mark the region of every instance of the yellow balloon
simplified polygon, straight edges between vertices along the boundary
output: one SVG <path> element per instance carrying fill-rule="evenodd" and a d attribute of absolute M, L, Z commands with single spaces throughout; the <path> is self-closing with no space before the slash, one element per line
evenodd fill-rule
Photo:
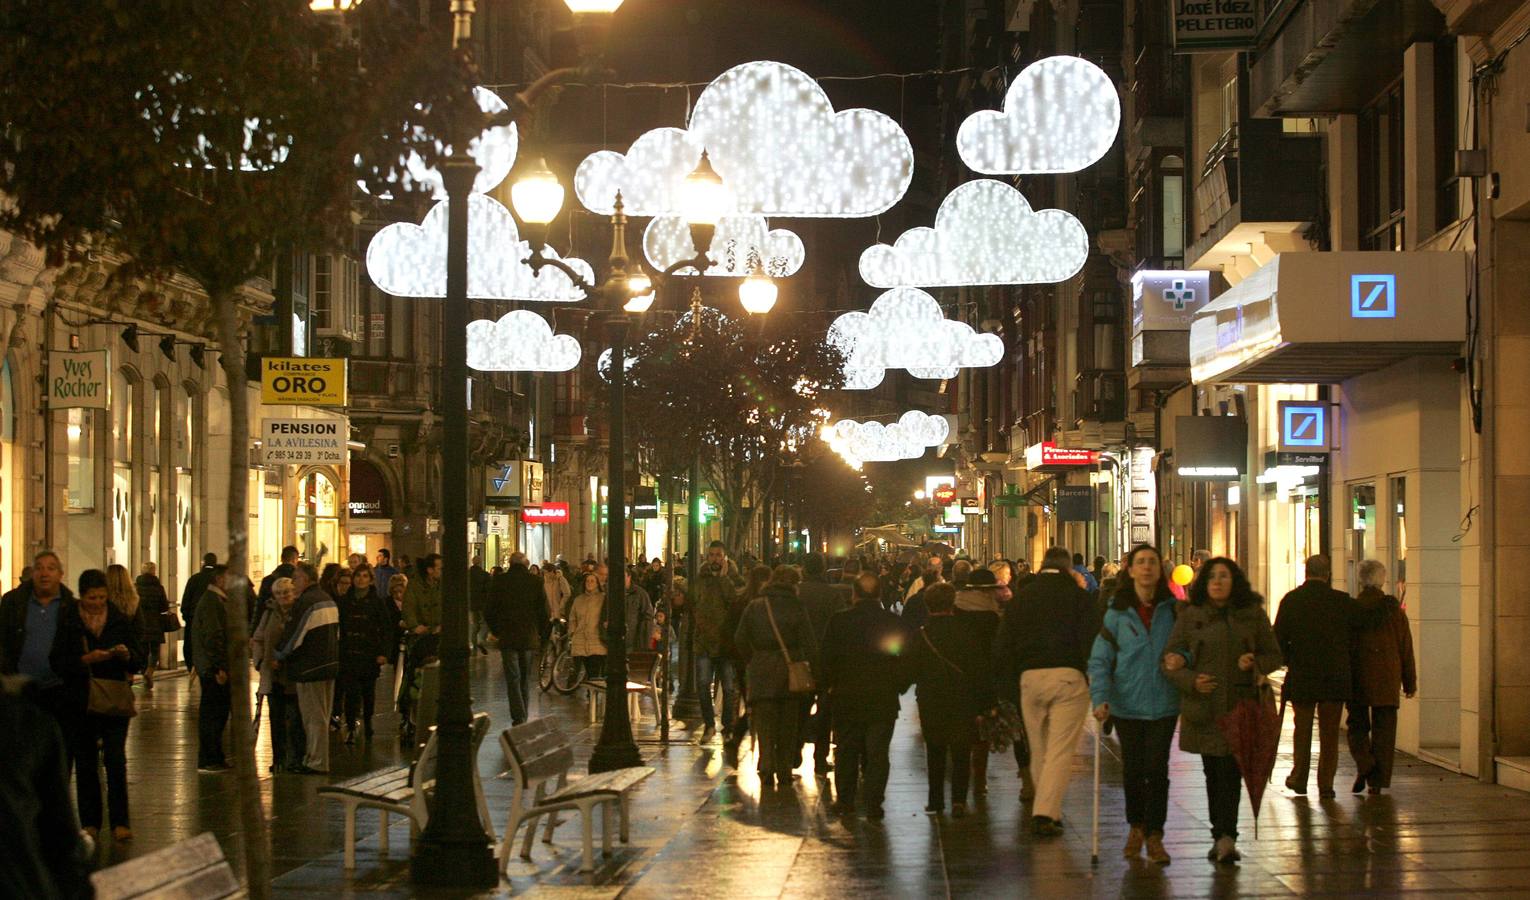
<path fill-rule="evenodd" d="M 1174 568 L 1171 577 L 1174 583 L 1181 586 L 1188 586 L 1192 581 L 1194 577 L 1194 570 L 1187 564 L 1180 564 Z"/>

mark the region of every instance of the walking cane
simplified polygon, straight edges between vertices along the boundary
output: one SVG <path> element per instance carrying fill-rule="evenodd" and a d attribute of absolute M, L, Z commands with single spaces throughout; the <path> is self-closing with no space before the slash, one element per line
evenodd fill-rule
<path fill-rule="evenodd" d="M 254 714 L 253 727 L 258 731 L 262 713 L 264 695 L 257 693 L 255 710 Z"/>
<path fill-rule="evenodd" d="M 1096 866 L 1099 861 L 1100 789 L 1101 724 L 1096 718 L 1093 727 L 1095 741 L 1093 765 L 1093 811 L 1091 855 L 1091 865 Z"/>

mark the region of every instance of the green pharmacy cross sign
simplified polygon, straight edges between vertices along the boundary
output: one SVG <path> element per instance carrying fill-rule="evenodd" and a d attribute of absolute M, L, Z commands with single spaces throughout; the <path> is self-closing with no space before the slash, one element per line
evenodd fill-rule
<path fill-rule="evenodd" d="M 1004 508 L 1006 517 L 1013 518 L 1017 517 L 1019 507 L 1029 505 L 1029 500 L 1026 496 L 1019 493 L 1018 485 L 1013 484 L 1007 484 L 1003 494 L 994 498 L 994 504 Z"/>

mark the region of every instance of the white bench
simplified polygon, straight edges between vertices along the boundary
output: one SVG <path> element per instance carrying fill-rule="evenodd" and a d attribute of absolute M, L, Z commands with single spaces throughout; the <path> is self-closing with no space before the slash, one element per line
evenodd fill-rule
<path fill-rule="evenodd" d="M 216 900 L 247 896 L 226 859 L 221 847 L 212 833 L 204 833 L 195 837 L 93 873 L 90 878 L 97 900 L 135 900 L 139 898 L 176 898 L 180 900 Z"/>
<path fill-rule="evenodd" d="M 345 809 L 344 868 L 350 870 L 355 869 L 356 819 L 358 810 L 365 808 L 376 809 L 380 812 L 381 826 L 379 841 L 381 855 L 389 854 L 389 813 L 395 813 L 411 819 L 411 842 L 428 823 L 428 802 L 435 787 L 438 737 L 435 728 L 431 728 L 424 748 L 414 765 L 385 768 L 317 789 L 318 796 L 341 802 Z M 474 714 L 471 727 L 474 784 L 480 818 L 488 830 L 493 831 L 476 763 L 478 751 L 491 723 L 488 713 Z"/>
<path fill-rule="evenodd" d="M 660 706 L 659 661 L 658 654 L 653 651 L 629 651 L 627 656 L 629 673 L 626 689 L 629 719 L 634 725 L 642 719 L 641 698 L 646 695 L 652 702 L 657 723 Z M 594 725 L 603 719 L 607 688 L 606 679 L 600 678 L 585 680 L 581 686 L 587 706 L 589 724 Z"/>
<path fill-rule="evenodd" d="M 529 860 L 539 816 L 547 818 L 542 842 L 550 843 L 558 821 L 558 810 L 577 809 L 582 817 L 583 834 L 581 872 L 594 871 L 593 812 L 597 806 L 601 808 L 603 853 L 611 855 L 611 820 L 613 808 L 619 810 L 621 843 L 629 840 L 629 792 L 656 771 L 650 767 L 628 768 L 590 775 L 570 781 L 568 776 L 574 760 L 571 742 L 547 718 L 541 718 L 501 732 L 500 742 L 510 767 L 513 789 L 506 830 L 498 852 L 502 872 L 508 865 L 515 836 L 522 823 L 527 827 L 520 858 Z"/>

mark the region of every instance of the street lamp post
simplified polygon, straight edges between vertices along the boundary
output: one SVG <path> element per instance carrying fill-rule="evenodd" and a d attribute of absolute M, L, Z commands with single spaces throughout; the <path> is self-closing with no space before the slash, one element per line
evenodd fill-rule
<path fill-rule="evenodd" d="M 607 654 L 605 658 L 606 701 L 601 733 L 588 767 L 592 773 L 641 765 L 627 709 L 626 602 L 625 416 L 626 354 L 629 314 L 645 312 L 653 303 L 663 282 L 683 268 L 703 273 L 713 264 L 707 255 L 716 222 L 727 208 L 727 198 L 723 185 L 704 152 L 697 168 L 686 180 L 682 198 L 683 213 L 691 226 L 696 257 L 672 264 L 654 279 L 638 270 L 630 274 L 626 248 L 626 220 L 621 195 L 617 195 L 611 220 L 613 236 L 608 278 L 598 286 L 589 283 L 567 263 L 544 252 L 547 225 L 558 215 L 565 194 L 544 163 L 523 175 L 512 188 L 512 205 L 526 226 L 533 253 L 527 262 L 536 273 L 548 265 L 565 273 L 599 309 L 610 356 L 607 566 L 609 571 L 605 604 Z M 757 297 L 766 289 L 757 285 L 751 289 Z"/>

